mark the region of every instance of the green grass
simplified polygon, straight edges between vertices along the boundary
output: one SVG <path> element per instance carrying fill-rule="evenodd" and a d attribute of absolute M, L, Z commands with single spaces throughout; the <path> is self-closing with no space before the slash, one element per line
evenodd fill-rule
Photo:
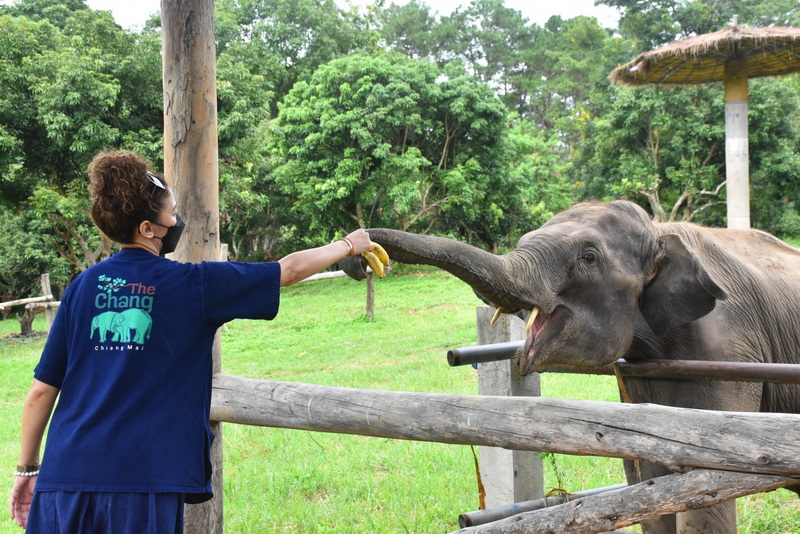
<path fill-rule="evenodd" d="M 796 238 L 785 238 L 784 241 L 792 246 L 800 248 L 800 237 Z"/>
<path fill-rule="evenodd" d="M 225 424 L 223 433 L 225 533 L 301 532 L 305 533 L 396 532 L 435 533 L 458 530 L 457 514 L 478 508 L 478 493 L 471 447 Z M 480 304 L 469 287 L 445 273 L 429 269 L 414 270 L 405 267 L 377 282 L 375 317 L 370 321 L 364 317 L 365 284 L 343 278 L 297 285 L 283 291 L 280 315 L 272 322 L 236 321 L 226 326 L 222 334 L 223 372 L 252 378 L 375 389 L 471 394 L 477 393 L 477 374 L 470 366 L 450 368 L 446 360 L 446 349 L 476 344 L 475 308 Z M 22 402 L 43 344 L 43 338 L 27 340 L 0 338 L 0 459 L 10 475 L 0 478 L 0 492 L 6 500 L 12 483 L 10 473 L 16 461 Z M 624 482 L 621 460 L 547 454 L 544 459 L 545 488 L 563 488 L 571 492 Z M 784 490 L 740 500 L 740 532 L 785 533 L 800 531 L 800 509 L 794 496 Z M 550 374 L 542 376 L 542 394 L 551 397 L 618 401 L 613 377 Z M 15 320 L 0 321 L 0 335 L 20 331 Z M 0 534 L 21 532 L 10 520 L 0 521 Z M 36 319 L 34 329 L 43 330 L 43 319 Z"/>

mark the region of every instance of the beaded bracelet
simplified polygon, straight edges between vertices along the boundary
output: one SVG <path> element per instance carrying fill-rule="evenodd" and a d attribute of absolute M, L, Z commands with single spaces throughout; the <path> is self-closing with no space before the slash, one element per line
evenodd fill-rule
<path fill-rule="evenodd" d="M 30 477 L 37 476 L 39 473 L 40 465 L 37 463 L 33 464 L 27 465 L 17 465 L 15 470 L 14 476 L 19 477 Z"/>

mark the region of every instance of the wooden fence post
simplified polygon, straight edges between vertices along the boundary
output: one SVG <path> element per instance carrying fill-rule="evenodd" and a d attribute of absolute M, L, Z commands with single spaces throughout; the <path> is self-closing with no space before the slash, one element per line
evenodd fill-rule
<path fill-rule="evenodd" d="M 366 301 L 365 312 L 367 319 L 373 319 L 374 315 L 375 284 L 375 273 L 369 272 L 367 276 L 366 283 Z"/>
<path fill-rule="evenodd" d="M 164 105 L 164 172 L 174 191 L 186 228 L 175 252 L 177 259 L 186 262 L 217 261 L 221 258 L 219 234 L 219 189 L 217 119 L 216 62 L 214 28 L 214 0 L 161 0 L 162 45 Z M 184 533 L 216 534 L 223 532 L 223 505 L 222 424 L 213 421 L 211 429 L 215 436 L 211 451 L 214 498 L 206 503 L 186 507 Z M 214 372 L 221 371 L 220 336 L 218 331 L 212 350 Z"/>
<path fill-rule="evenodd" d="M 487 509 L 513 503 L 543 497 L 543 473 L 541 457 L 535 452 L 512 450 L 493 447 L 479 447 L 479 461 L 481 480 L 486 493 L 484 504 Z M 541 396 L 539 373 L 521 377 L 513 360 L 502 360 L 478 364 L 479 379 L 478 383 L 479 395 L 520 396 Z M 478 345 L 520 340 L 524 339 L 526 333 L 524 322 L 514 315 L 502 314 L 493 326 L 491 322 L 495 309 L 488 306 L 477 307 Z"/>
<path fill-rule="evenodd" d="M 51 285 L 50 280 L 49 273 L 45 273 L 41 275 L 40 279 L 42 294 L 44 296 L 52 295 Z M 53 308 L 49 306 L 44 307 L 46 322 L 46 332 L 49 334 L 51 328 L 54 320 L 55 312 Z"/>

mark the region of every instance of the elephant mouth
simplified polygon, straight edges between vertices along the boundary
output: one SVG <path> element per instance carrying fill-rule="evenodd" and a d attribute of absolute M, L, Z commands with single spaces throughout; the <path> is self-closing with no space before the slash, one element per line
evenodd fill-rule
<path fill-rule="evenodd" d="M 536 307 L 534 307 L 529 318 L 526 326 L 527 334 L 526 342 L 519 352 L 519 370 L 522 375 L 526 375 L 536 370 L 535 367 L 537 355 L 540 351 L 543 339 L 543 332 L 547 331 L 547 337 L 552 337 L 553 334 L 559 330 L 558 325 L 563 326 L 563 314 L 561 308 L 557 308 L 550 314 L 543 313 Z"/>

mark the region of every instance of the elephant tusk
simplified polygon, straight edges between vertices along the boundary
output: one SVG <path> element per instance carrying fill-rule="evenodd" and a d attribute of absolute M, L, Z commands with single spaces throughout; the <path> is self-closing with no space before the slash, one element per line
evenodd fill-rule
<path fill-rule="evenodd" d="M 491 325 L 493 325 L 504 311 L 502 307 L 498 307 L 495 312 L 491 320 Z"/>
<path fill-rule="evenodd" d="M 539 313 L 539 311 L 538 307 L 534 307 L 532 310 L 526 325 L 525 331 L 529 331 L 533 325 L 535 320 Z"/>

